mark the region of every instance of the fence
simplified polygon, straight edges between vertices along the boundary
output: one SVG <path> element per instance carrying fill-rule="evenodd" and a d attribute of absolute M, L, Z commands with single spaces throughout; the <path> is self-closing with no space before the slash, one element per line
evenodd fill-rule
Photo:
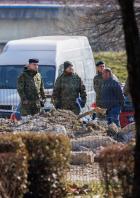
<path fill-rule="evenodd" d="M 17 85 L 17 78 L 22 71 L 23 70 L 23 66 L 21 67 L 17 67 L 17 70 L 14 69 L 14 66 L 7 66 L 3 67 L 3 65 L 0 69 L 0 110 L 0 117 L 9 117 L 12 112 L 16 111 L 17 108 L 20 103 L 20 99 L 16 89 Z M 84 79 L 84 83 L 86 87 L 87 96 L 87 100 L 86 107 L 83 111 L 88 110 L 90 109 L 92 104 L 95 100 L 95 93 L 93 87 L 93 79 Z M 46 79 L 49 79 L 50 82 L 53 82 L 54 76 L 50 77 L 46 76 L 43 74 L 44 85 L 48 87 L 48 85 L 49 84 L 45 83 Z M 50 106 L 50 98 L 47 98 L 46 106 Z M 49 95 L 53 92 L 48 90 L 46 91 L 49 92 Z M 48 73 L 47 71 L 46 74 L 50 75 L 49 71 Z M 52 90 L 51 88 L 50 90 Z"/>
<path fill-rule="evenodd" d="M 118 198 L 132 197 L 133 178 L 134 176 L 133 172 L 134 168 L 134 160 L 133 149 L 131 146 L 115 144 L 114 146 L 106 147 L 101 153 L 99 157 L 96 161 L 91 164 L 75 166 L 72 166 L 71 164 L 69 172 L 67 172 L 66 177 L 67 181 L 71 184 L 70 186 L 69 193 L 73 194 L 73 198 L 75 195 L 79 195 L 82 197 L 87 197 L 84 195 L 89 195 L 89 197 L 94 197 Z"/>
<path fill-rule="evenodd" d="M 108 130 L 106 124 L 104 120 L 100 120 L 99 122 L 95 122 L 85 125 L 80 125 L 80 122 L 76 120 L 75 115 L 67 111 L 57 110 L 59 111 L 47 112 L 41 115 L 37 115 L 33 117 L 27 117 L 27 119 L 19 122 L 14 122 L 7 119 L 0 119 L 0 133 L 5 134 L 15 132 L 16 134 L 25 131 L 30 131 L 36 133 L 55 133 L 60 134 L 62 133 L 69 136 L 69 139 L 71 143 L 71 154 L 69 168 L 66 170 L 64 170 L 65 180 L 65 184 L 67 184 L 67 194 L 73 197 L 78 194 L 82 197 L 87 194 L 88 196 L 100 195 L 101 198 L 105 196 L 107 198 L 116 198 L 121 195 L 123 197 L 130 197 L 132 188 L 133 180 L 133 168 L 134 164 L 133 153 L 133 146 L 125 144 L 123 144 L 119 141 L 114 140 L 113 135 L 111 138 L 108 134 Z"/>

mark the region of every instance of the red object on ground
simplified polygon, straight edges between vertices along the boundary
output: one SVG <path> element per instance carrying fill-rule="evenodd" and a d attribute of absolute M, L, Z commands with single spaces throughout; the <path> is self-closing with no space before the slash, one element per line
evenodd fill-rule
<path fill-rule="evenodd" d="M 13 112 L 10 117 L 10 120 L 13 121 L 17 121 L 21 120 L 21 116 L 19 112 Z"/>
<path fill-rule="evenodd" d="M 93 108 L 93 109 L 97 107 L 95 102 L 91 104 L 91 108 Z"/>
<path fill-rule="evenodd" d="M 15 113 L 12 113 L 10 117 L 10 120 L 13 121 L 17 121 L 17 119 Z"/>
<path fill-rule="evenodd" d="M 134 112 L 121 112 L 120 117 L 120 124 L 122 128 L 133 122 L 134 122 Z"/>

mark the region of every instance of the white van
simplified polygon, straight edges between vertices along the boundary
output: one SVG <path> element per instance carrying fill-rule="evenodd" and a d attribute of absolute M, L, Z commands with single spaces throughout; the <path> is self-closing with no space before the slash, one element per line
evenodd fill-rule
<path fill-rule="evenodd" d="M 46 94 L 51 95 L 56 78 L 62 73 L 63 69 L 63 65 L 64 61 L 70 61 L 73 63 L 75 70 L 79 75 L 83 81 L 86 86 L 86 90 L 88 95 L 87 105 L 90 106 L 95 100 L 95 93 L 93 87 L 93 80 L 96 70 L 92 51 L 87 38 L 83 36 L 45 36 L 41 37 L 36 37 L 18 40 L 10 41 L 8 42 L 0 56 L 0 116 L 8 115 L 15 111 L 20 101 L 16 88 L 17 84 L 17 79 L 20 74 L 23 70 L 25 65 L 28 63 L 28 59 L 33 58 L 39 58 L 39 68 L 43 78 Z M 50 104 L 49 98 L 45 105 L 45 108 L 49 108 Z"/>

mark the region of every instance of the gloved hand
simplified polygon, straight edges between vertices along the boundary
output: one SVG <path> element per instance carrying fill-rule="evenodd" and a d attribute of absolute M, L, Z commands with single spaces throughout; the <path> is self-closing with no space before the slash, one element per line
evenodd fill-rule
<path fill-rule="evenodd" d="M 46 98 L 42 98 L 41 100 L 40 98 L 40 103 L 41 107 L 44 107 L 45 106 Z"/>
<path fill-rule="evenodd" d="M 44 107 L 44 101 L 42 100 L 40 100 L 40 103 L 41 107 Z"/>
<path fill-rule="evenodd" d="M 80 103 L 80 104 L 83 109 L 85 107 L 85 103 L 82 99 Z"/>
<path fill-rule="evenodd" d="M 80 98 L 82 97 L 77 98 L 78 101 L 76 101 L 80 104 L 81 108 L 84 108 L 85 106 L 85 102 Z"/>
<path fill-rule="evenodd" d="M 55 108 L 57 109 L 61 109 L 61 104 L 59 102 L 55 104 Z"/>

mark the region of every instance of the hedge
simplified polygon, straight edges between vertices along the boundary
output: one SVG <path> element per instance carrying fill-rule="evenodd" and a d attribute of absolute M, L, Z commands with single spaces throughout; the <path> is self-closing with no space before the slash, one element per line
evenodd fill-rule
<path fill-rule="evenodd" d="M 13 136 L 9 136 L 9 137 L 4 135 L 0 135 L 0 197 L 7 198 L 14 198 L 19 197 L 17 198 L 23 197 L 23 195 L 27 190 L 27 180 L 28 168 L 27 157 L 28 155 L 24 144 L 23 143 L 21 138 L 17 138 Z"/>
<path fill-rule="evenodd" d="M 107 195 L 107 198 L 125 197 L 130 198 L 132 197 L 132 189 L 134 173 L 134 146 L 132 145 L 128 145 L 116 144 L 118 145 L 109 146 L 102 150 L 99 156 L 99 163 L 101 168 L 104 181 L 104 182 L 106 186 L 106 190 L 105 194 Z"/>
<path fill-rule="evenodd" d="M 8 181 L 9 189 L 13 189 L 13 191 L 17 191 L 18 184 L 20 187 L 17 193 L 20 192 L 15 196 L 10 196 L 10 198 L 21 198 L 24 193 L 24 198 L 33 197 L 31 198 L 64 197 L 65 195 L 65 170 L 67 169 L 70 155 L 70 147 L 69 140 L 66 136 L 62 135 L 57 135 L 50 133 L 44 134 L 46 133 L 37 133 L 31 132 L 27 133 L 23 132 L 25 133 L 20 133 L 8 135 L 0 135 L 0 154 L 7 151 L 9 160 L 7 162 L 3 160 L 3 165 L 8 164 L 6 170 L 6 176 L 14 179 Z M 21 177 L 22 181 L 21 185 L 19 182 L 15 185 L 12 184 L 13 181 L 17 181 L 16 179 L 20 179 Z M 16 165 L 11 170 L 12 165 L 8 166 L 14 161 Z M 12 155 L 16 150 L 19 155 Z M 4 182 L 1 176 L 0 181 Z M 26 176 L 24 180 L 22 176 Z M 23 162 L 24 159 L 24 165 L 22 168 Z M 24 166 L 24 172 L 22 171 Z M 28 185 L 26 184 L 28 180 Z M 24 187 L 24 190 L 21 188 Z M 18 173 L 22 173 L 21 175 Z"/>
<path fill-rule="evenodd" d="M 64 171 L 68 166 L 68 164 L 70 153 L 69 139 L 63 135 L 55 136 L 57 135 L 51 134 L 44 134 L 40 133 L 38 134 L 30 133 L 22 136 L 23 140 L 25 143 L 30 156 L 29 161 L 29 172 L 28 179 L 30 183 L 29 188 L 29 192 L 31 197 L 41 198 L 54 197 L 58 198 L 59 197 L 63 197 L 65 194 L 65 190 Z"/>

